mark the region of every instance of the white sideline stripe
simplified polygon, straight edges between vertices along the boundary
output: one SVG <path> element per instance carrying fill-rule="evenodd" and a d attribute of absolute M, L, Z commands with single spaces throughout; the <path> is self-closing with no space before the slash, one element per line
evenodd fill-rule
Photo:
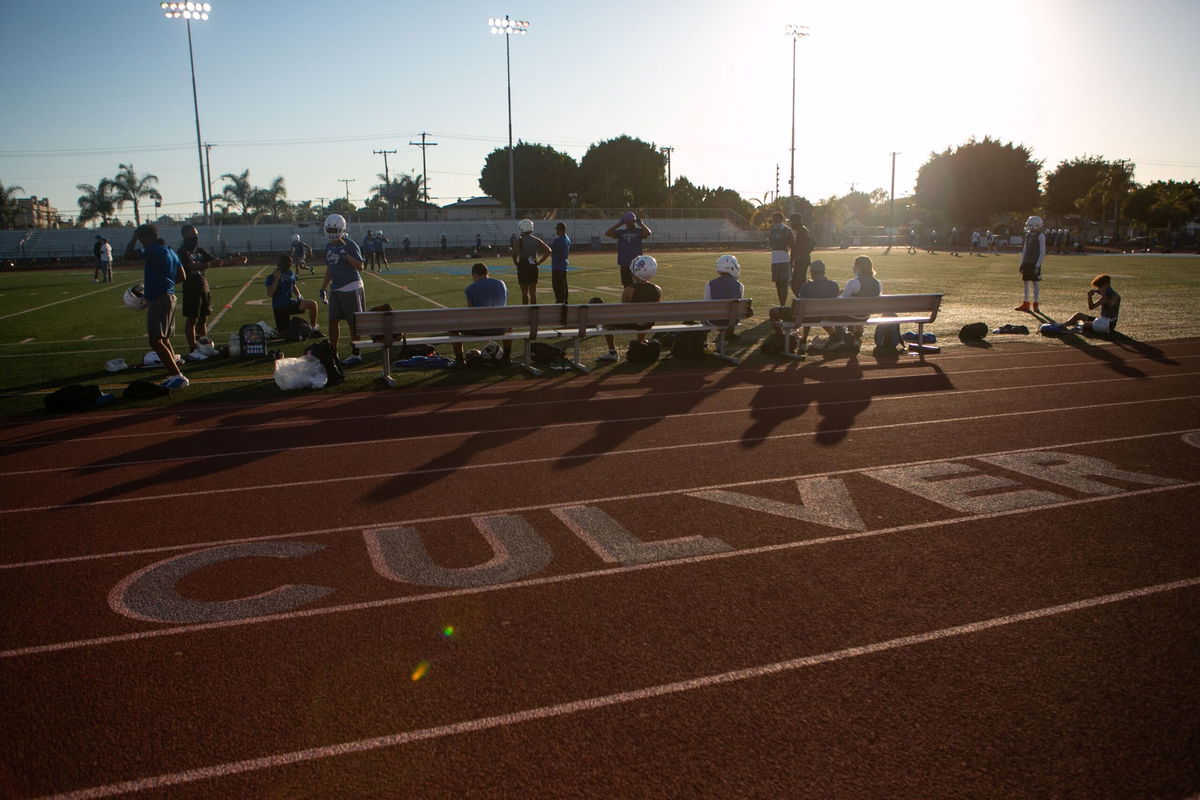
<path fill-rule="evenodd" d="M 55 800 L 80 800 L 155 789 L 336 757 L 385 749 L 467 733 L 480 732 L 540 720 L 556 718 L 718 686 L 776 675 L 927 643 L 969 635 L 1009 626 L 1196 587 L 1200 584 L 1200 576 L 1187 579 L 1141 587 L 910 635 L 755 666 L 581 699 L 381 736 L 151 776 L 54 795 Z"/>
<path fill-rule="evenodd" d="M 1200 399 L 1200 394 L 1175 397 L 1020 411 L 876 425 L 769 435 L 760 437 L 727 439 L 586 453 L 492 462 L 328 478 L 289 482 L 290 488 L 344 482 L 353 482 L 449 472 L 516 467 L 542 463 L 636 455 L 728 445 L 813 437 L 838 433 L 856 433 L 918 426 L 992 420 L 1005 417 L 1060 413 L 1071 413 L 1075 411 Z M 246 486 L 138 496 L 20 508 L 0 509 L 0 514 L 10 514 L 196 497 L 261 490 L 268 487 L 261 485 Z"/>
<path fill-rule="evenodd" d="M 448 308 L 448 307 L 411 289 L 406 286 L 402 286 L 386 279 L 377 273 L 370 273 L 380 280 L 396 288 L 409 293 L 431 304 L 440 308 Z"/>
<path fill-rule="evenodd" d="M 1075 351 L 1042 349 L 1012 352 L 974 351 L 960 355 L 945 354 L 936 359 L 939 367 L 949 362 L 1007 359 L 1021 359 L 1019 366 L 1023 370 L 1079 366 L 1104 366 L 1103 362 L 1077 360 Z M 89 422 L 117 420 L 135 417 L 146 421 L 169 417 L 176 422 L 191 414 L 207 420 L 217 411 L 233 411 L 249 408 L 261 411 L 263 402 L 206 404 L 202 407 L 175 407 L 167 409 L 141 409 L 134 411 L 99 412 L 89 416 Z M 425 398 L 448 396 L 456 400 L 478 398 L 505 397 L 512 393 L 511 388 L 498 384 L 476 384 L 452 387 L 405 389 L 404 399 L 420 401 Z M 711 370 L 694 370 L 662 375 L 655 374 L 632 376 L 609 375 L 592 379 L 619 390 L 624 387 L 643 388 L 650 383 L 678 381 L 682 377 L 699 375 L 712 376 Z M 299 407 L 325 408 L 357 401 L 357 396 L 328 395 L 299 398 L 282 398 L 269 403 L 272 409 Z M 730 391 L 763 388 L 759 386 L 717 386 L 724 378 L 718 375 L 707 388 L 661 395 L 709 392 L 719 389 Z M 63 417 L 38 422 L 42 427 L 71 428 L 81 425 L 76 418 Z M 964 375 L 1011 371 L 1014 367 L 987 367 L 982 369 L 943 373 L 947 378 Z M 812 384 L 830 385 L 853 380 L 876 380 L 872 378 L 841 379 L 830 381 L 818 381 L 811 379 L 772 385 L 778 387 Z M 1066 361 L 1047 364 L 1028 364 L 1028 359 L 1044 355 L 1068 357 Z M 0 419 L 0 430 L 28 428 L 28 422 L 12 422 Z M 525 404 L 508 404 L 506 408 L 522 408 L 528 405 L 553 405 L 574 400 L 556 400 Z M 23 442 L 19 444 L 0 443 L 0 447 L 52 443 L 76 439 Z M 1130 364 L 1161 360 L 1153 357 L 1143 357 L 1122 362 Z M 1200 354 L 1167 356 L 1175 360 L 1200 358 Z M 247 429 L 258 426 L 227 426 L 207 430 Z M 1178 339 L 1169 344 L 1196 344 L 1197 339 Z M 349 419 L 388 416 L 384 414 L 333 419 Z M 573 384 L 561 389 L 570 392 L 578 386 Z M 1115 345 L 1095 345 L 1102 348 L 1115 349 Z M 126 434 L 130 436 L 160 435 L 156 434 Z M 894 373 L 879 378 L 895 378 Z M 85 437 L 91 439 L 118 437 Z"/>
<path fill-rule="evenodd" d="M 236 304 L 238 300 L 258 279 L 263 272 L 267 269 L 268 265 L 265 265 L 256 271 L 252 276 L 234 296 L 229 301 L 227 305 L 231 307 Z M 229 309 L 223 305 L 221 309 L 207 324 L 211 335 L 215 331 L 220 321 Z"/>
<path fill-rule="evenodd" d="M 390 411 L 385 413 L 323 417 L 319 422 L 342 422 L 371 419 L 396 419 L 434 414 L 475 413 L 500 410 L 517 410 L 540 406 L 645 398 L 659 399 L 667 397 L 742 391 L 759 391 L 765 387 L 757 384 L 722 386 L 718 380 L 703 388 L 678 391 L 650 391 L 636 383 L 616 385 L 605 393 L 581 398 L 542 400 L 522 403 L 409 411 Z M 91 442 L 117 439 L 154 437 L 177 438 L 181 432 L 177 427 L 169 430 L 14 442 L 0 442 L 0 448 L 39 446 L 86 441 Z M 976 389 L 957 389 L 934 393 L 918 392 L 905 395 L 886 395 L 874 397 L 872 401 L 934 397 L 946 394 L 1002 391 L 1058 385 L 1054 384 L 1023 384 L 1011 386 Z M 880 377 L 862 377 L 823 381 L 804 379 L 773 384 L 768 388 L 785 389 L 789 387 L 822 386 L 892 380 L 908 375 L 880 374 Z M 194 434 L 240 430 L 266 430 L 279 427 L 294 427 L 294 420 L 247 425 L 215 426 L 198 430 Z M 1198 374 L 1193 371 L 1133 378 L 1103 379 L 1073 383 L 1104 382 L 1114 380 L 1151 380 Z M 114 414 L 97 419 L 106 420 L 135 416 L 153 419 L 161 416 L 180 417 L 182 412 L 176 410 L 159 414 Z M 1023 370 L 1064 368 L 1074 366 L 1101 366 L 1099 362 L 1090 361 L 1067 364 L 1054 364 L 1022 367 Z M 947 380 L 956 376 L 1009 371 L 1010 367 L 962 371 L 946 375 Z M 307 404 L 317 408 L 325 408 L 328 398 L 296 400 L 296 405 Z M 428 394 L 440 395 L 449 390 L 432 390 L 426 393 L 408 392 L 407 396 L 418 400 Z M 244 408 L 244 405 L 205 407 L 205 417 L 211 417 L 209 410 Z M 78 420 L 61 420 L 65 425 L 78 426 Z M 7 427 L 25 427 L 0 423 L 0 431 Z M 625 389 L 637 390 L 626 394 L 615 394 Z M 605 378 L 605 384 L 614 383 L 617 379 Z M 468 397 L 457 400 L 474 400 L 478 397 Z M 1180 358 L 1200 358 L 1197 354 Z M 272 405 L 284 405 L 285 400 Z"/>
<path fill-rule="evenodd" d="M 24 344 L 29 343 L 34 341 L 34 337 L 29 337 L 18 342 L 18 344 Z"/>
<path fill-rule="evenodd" d="M 104 337 L 92 339 L 96 342 L 125 341 L 136 342 L 146 342 L 146 336 L 139 337 Z M 71 340 L 49 340 L 41 341 L 40 344 L 72 344 L 79 340 L 73 339 Z M 8 342 L 9 343 L 0 342 L 0 347 L 9 346 L 13 346 L 34 341 L 33 337 L 16 343 Z"/>
<path fill-rule="evenodd" d="M 576 500 L 561 500 L 556 502 L 415 518 L 367 524 L 359 524 L 270 535 L 265 535 L 137 549 L 117 552 L 64 557 L 6 564 L 0 564 L 0 570 L 33 567 L 207 548 L 232 544 L 319 536 L 409 526 L 484 516 L 509 515 L 576 505 L 590 505 L 697 493 L 706 491 L 749 487 L 778 482 L 853 474 L 868 470 L 906 468 L 925 464 L 945 462 L 945 457 L 885 465 L 875 465 L 779 477 L 762 478 L 745 481 L 607 496 Z M 1157 438 L 1200 434 L 1200 428 L 1116 437 L 1099 440 L 1081 441 L 957 456 L 952 460 L 975 459 L 1030 452 L 1040 452 L 1050 447 L 1058 448 L 1081 447 Z"/>
<path fill-rule="evenodd" d="M 95 334 L 89 334 L 82 337 L 82 341 L 86 341 L 94 338 Z"/>
<path fill-rule="evenodd" d="M 482 435 L 496 435 L 596 425 L 600 420 L 593 418 L 582 421 L 452 432 L 303 445 L 169 457 L 0 472 L 0 477 L 12 477 L 24 475 L 112 469 L 118 468 L 270 454 L 285 452 L 404 443 L 450 438 L 469 438 Z M 989 393 L 1027 389 L 1042 389 L 1128 381 L 1127 377 L 1109 379 L 1024 385 L 1017 387 L 1006 387 L 886 396 L 876 400 L 904 401 L 916 398 L 931 399 L 952 395 Z M 689 418 L 781 410 L 810 405 L 810 399 L 801 402 L 766 406 L 743 407 L 710 411 L 693 411 L 682 414 L 662 414 L 639 417 L 622 417 L 620 423 L 633 423 L 658 420 L 669 422 L 685 420 Z M 858 400 L 825 401 L 822 406 L 834 406 L 862 402 Z M 1200 372 L 1151 377 L 1143 380 L 1170 378 L 1196 375 Z M 1156 398 L 1148 402 L 1164 402 L 1175 398 Z M 414 412 L 410 414 L 399 413 L 394 416 L 410 416 L 429 412 Z M 294 427 L 294 422 L 287 422 L 287 427 Z M 262 427 L 279 427 L 278 423 Z"/>
<path fill-rule="evenodd" d="M 933 529 L 1039 511 L 1067 508 L 1109 500 L 1155 494 L 1200 486 L 1200 481 L 1131 491 L 1121 494 L 1087 497 L 1039 506 L 907 524 L 893 527 L 715 553 L 650 563 L 606 568 L 515 581 L 488 586 L 451 589 L 377 600 L 305 609 L 234 620 L 167 627 L 86 639 L 30 646 L 0 651 L 0 659 L 55 653 L 185 634 L 396 607 L 429 601 L 543 586 L 719 560 L 767 554 L 894 534 Z M 373 525 L 368 530 L 379 529 Z"/>
<path fill-rule="evenodd" d="M 47 308 L 56 305 L 92 296 L 112 289 L 117 287 L 109 285 L 91 292 L 76 294 L 70 297 L 52 302 L 36 307 L 1 316 L 0 320 L 8 319 Z"/>

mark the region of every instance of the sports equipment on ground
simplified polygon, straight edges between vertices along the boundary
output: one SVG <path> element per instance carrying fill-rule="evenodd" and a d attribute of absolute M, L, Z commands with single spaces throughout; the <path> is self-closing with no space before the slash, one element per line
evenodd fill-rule
<path fill-rule="evenodd" d="M 740 275 L 740 265 L 735 256 L 727 254 L 719 257 L 716 261 L 716 272 L 729 275 L 737 279 Z"/>
<path fill-rule="evenodd" d="M 1028 231 L 1040 229 L 1043 227 L 1043 221 L 1041 217 L 1035 215 L 1028 217 L 1023 228 Z"/>
<path fill-rule="evenodd" d="M 147 302 L 144 296 L 144 290 L 142 284 L 135 284 L 125 291 L 123 299 L 126 306 L 134 310 L 144 310 L 147 306 Z"/>
<path fill-rule="evenodd" d="M 517 229 L 519 233 L 523 234 L 526 233 L 532 233 L 534 230 L 534 223 L 529 219 L 523 219 L 518 222 Z"/>
<path fill-rule="evenodd" d="M 329 214 L 325 220 L 324 227 L 326 233 L 331 240 L 339 239 L 346 235 L 347 225 L 345 218 L 339 214 Z"/>
<path fill-rule="evenodd" d="M 634 277 L 644 281 L 647 281 L 654 277 L 657 271 L 657 263 L 653 256 L 645 255 L 641 255 L 634 258 L 630 266 L 630 271 Z"/>

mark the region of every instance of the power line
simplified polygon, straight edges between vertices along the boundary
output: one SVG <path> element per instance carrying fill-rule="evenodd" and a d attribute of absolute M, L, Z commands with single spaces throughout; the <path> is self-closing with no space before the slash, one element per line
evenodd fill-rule
<path fill-rule="evenodd" d="M 426 138 L 428 134 L 422 131 L 420 143 L 410 141 L 408 145 L 420 147 L 422 152 L 422 183 L 425 206 L 425 221 L 428 221 L 429 210 L 428 179 L 428 174 L 426 166 L 426 148 L 433 146 L 437 146 L 437 142 L 427 142 Z"/>

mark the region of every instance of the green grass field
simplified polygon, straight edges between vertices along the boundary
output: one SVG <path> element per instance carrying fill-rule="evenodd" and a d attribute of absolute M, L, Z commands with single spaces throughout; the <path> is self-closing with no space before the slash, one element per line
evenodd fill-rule
<path fill-rule="evenodd" d="M 138 365 L 148 350 L 144 314 L 127 309 L 121 301 L 125 287 L 141 281 L 141 267 L 119 267 L 113 284 L 94 284 L 91 269 L 7 272 L 0 275 L 0 415 L 10 416 L 42 411 L 44 394 L 69 383 L 98 384 L 117 395 L 133 379 L 166 377 L 162 367 L 112 374 L 105 371 L 105 361 L 117 357 Z M 962 325 L 980 320 L 992 328 L 1008 323 L 1025 324 L 1036 333 L 1028 337 L 988 336 L 991 342 L 1020 340 L 1054 348 L 1068 345 L 1036 335 L 1037 318 L 1010 310 L 1022 299 L 1016 254 L 974 256 L 908 255 L 898 247 L 887 254 L 881 249 L 819 251 L 813 255 L 826 262 L 829 276 L 841 285 L 850 277 L 853 258 L 865 252 L 872 257 L 886 294 L 944 292 L 943 311 L 931 327 L 944 351 L 961 346 L 956 335 Z M 1200 335 L 1200 322 L 1191 315 L 1200 291 L 1200 256 L 1075 255 L 1046 257 L 1040 300 L 1043 313 L 1058 321 L 1086 308 L 1085 293 L 1094 274 L 1109 273 L 1123 298 L 1120 332 L 1134 340 L 1149 341 Z M 383 275 L 367 274 L 368 305 L 390 303 L 395 309 L 464 305 L 462 290 L 469 280 L 470 260 L 396 263 Z M 277 398 L 284 395 L 272 381 L 272 362 L 261 360 L 215 360 L 185 367 L 191 387 L 146 405 Z M 214 268 L 209 271 L 216 320 L 210 323 L 210 336 L 220 345 L 242 324 L 273 320 L 263 281 L 274 264 Z M 758 345 L 769 330 L 766 312 L 776 301 L 769 275 L 768 252 L 738 253 L 747 295 L 755 300 L 756 316 L 732 351 L 754 365 L 781 361 L 758 353 Z M 658 279 L 667 300 L 700 299 L 718 253 L 654 253 L 660 264 Z M 619 297 L 620 283 L 613 253 L 574 253 L 569 281 L 575 303 L 597 295 L 612 303 Z M 572 380 L 572 375 L 556 373 L 533 379 L 516 369 L 495 371 L 396 371 L 400 386 L 449 385 L 498 380 Z M 345 385 L 324 392 L 370 391 L 380 366 L 381 351 L 367 351 L 365 364 L 350 372 Z M 669 358 L 649 367 L 621 362 L 598 370 L 621 373 L 655 369 L 729 368 L 716 361 L 672 363 Z M 492 264 L 496 275 L 509 283 L 510 299 L 519 294 L 512 265 Z M 304 274 L 300 290 L 315 299 L 321 277 Z M 272 346 L 292 356 L 302 353 L 303 343 L 279 343 Z M 602 353 L 602 339 L 586 341 L 585 358 Z M 181 318 L 176 319 L 175 349 L 186 350 Z M 553 301 L 547 273 L 540 284 L 539 300 Z M 860 358 L 871 358 L 866 347 Z"/>

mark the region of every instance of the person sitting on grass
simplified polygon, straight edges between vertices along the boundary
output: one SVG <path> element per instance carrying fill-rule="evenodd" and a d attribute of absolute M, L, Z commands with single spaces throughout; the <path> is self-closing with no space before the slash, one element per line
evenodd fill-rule
<path fill-rule="evenodd" d="M 624 289 L 621 298 L 622 303 L 641 302 L 659 302 L 662 298 L 662 288 L 649 281 L 656 275 L 657 263 L 653 256 L 639 255 L 632 260 L 629 269 L 633 283 Z M 609 352 L 598 357 L 597 361 L 616 361 L 620 359 L 615 344 L 615 337 L 606 333 L 605 338 Z M 641 323 L 635 326 L 640 330 L 648 330 L 654 323 Z M 649 334 L 637 333 L 637 340 L 644 342 Z"/>
<path fill-rule="evenodd" d="M 171 341 L 174 331 L 174 314 L 176 306 L 175 286 L 187 277 L 186 270 L 175 251 L 165 245 L 155 225 L 147 223 L 138 226 L 125 251 L 125 258 L 129 260 L 140 259 L 144 261 L 143 294 L 146 301 L 147 331 L 150 347 L 159 357 L 170 375 L 161 385 L 171 390 L 186 388 L 190 382 L 181 372 Z M 135 248 L 139 243 L 143 246 L 140 251 Z"/>
<path fill-rule="evenodd" d="M 507 305 L 508 289 L 503 281 L 490 276 L 488 266 L 481 262 L 472 265 L 471 282 L 464 290 L 468 307 L 501 307 Z M 491 329 L 468 331 L 450 331 L 451 335 L 486 338 L 508 333 L 508 329 Z M 455 359 L 454 366 L 460 368 L 466 366 L 462 342 L 452 342 Z M 499 366 L 508 366 L 511 362 L 512 340 L 506 339 L 501 342 L 503 354 Z"/>
<path fill-rule="evenodd" d="M 826 276 L 826 266 L 822 260 L 814 260 L 809 267 L 810 279 L 800 287 L 798 294 L 799 298 L 809 298 L 816 299 L 835 298 L 839 296 L 839 288 L 837 283 Z M 836 326 L 822 326 L 828 335 L 827 343 L 835 343 L 842 338 L 842 332 Z M 805 353 L 810 330 L 810 326 L 803 326 L 801 330 L 801 337 L 796 349 L 797 353 Z"/>
<path fill-rule="evenodd" d="M 1121 296 L 1111 287 L 1111 275 L 1102 274 L 1095 277 L 1091 282 L 1091 288 L 1087 293 L 1087 301 L 1089 310 L 1101 309 L 1099 317 L 1083 313 L 1077 313 L 1064 323 L 1065 327 L 1081 324 L 1083 331 L 1088 333 L 1109 334 L 1115 331 L 1120 310 Z"/>
<path fill-rule="evenodd" d="M 307 313 L 310 327 L 315 332 L 319 330 L 317 319 L 318 307 L 315 301 L 303 298 L 297 285 L 298 275 L 293 269 L 293 261 L 289 255 L 282 255 L 279 259 L 275 271 L 265 279 L 267 293 L 271 298 L 276 330 L 280 336 L 288 325 L 292 315 Z"/>

